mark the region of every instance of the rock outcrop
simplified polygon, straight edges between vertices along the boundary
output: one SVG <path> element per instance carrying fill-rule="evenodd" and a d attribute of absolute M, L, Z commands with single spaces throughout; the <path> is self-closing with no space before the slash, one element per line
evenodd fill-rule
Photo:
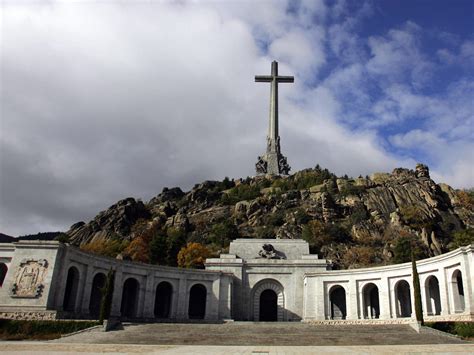
<path fill-rule="evenodd" d="M 208 181 L 195 185 L 190 192 L 184 192 L 179 188 L 164 188 L 162 192 L 145 204 L 132 198 L 123 200 L 100 213 L 89 223 L 80 222 L 73 225 L 67 233 L 72 243 L 80 245 L 99 239 L 119 238 L 132 239 L 131 229 L 139 219 L 151 220 L 163 230 L 174 228 L 186 234 L 188 241 L 198 241 L 204 243 L 216 243 L 216 233 L 228 239 L 238 237 L 279 238 L 307 238 L 310 230 L 317 251 L 342 263 L 345 252 L 352 248 L 373 248 L 376 262 L 389 262 L 398 238 L 405 236 L 416 239 L 428 255 L 436 255 L 446 251 L 453 232 L 474 227 L 474 211 L 459 199 L 459 192 L 444 184 L 437 184 L 431 180 L 428 167 L 419 163 L 414 170 L 398 168 L 391 173 L 375 173 L 365 178 L 338 178 L 324 168 L 306 169 L 288 177 L 268 177 L 262 176 L 238 180 Z"/>
<path fill-rule="evenodd" d="M 76 245 L 80 245 L 88 243 L 95 240 L 102 239 L 121 238 L 126 239 L 130 238 L 131 228 L 139 219 L 149 219 L 151 215 L 149 211 L 142 201 L 131 198 L 126 198 L 109 207 L 107 210 L 100 212 L 90 223 L 79 222 L 73 225 L 66 233 L 69 237 L 70 242 Z"/>

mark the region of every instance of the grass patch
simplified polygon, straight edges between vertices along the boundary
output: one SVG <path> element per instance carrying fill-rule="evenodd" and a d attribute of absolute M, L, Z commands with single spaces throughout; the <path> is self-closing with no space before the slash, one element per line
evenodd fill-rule
<path fill-rule="evenodd" d="M 425 325 L 438 330 L 452 334 L 457 335 L 463 338 L 474 338 L 474 322 L 426 322 Z"/>
<path fill-rule="evenodd" d="M 94 326 L 101 324 L 96 321 L 64 321 L 60 320 L 46 321 L 11 320 L 0 319 L 0 340 L 23 340 L 27 339 L 32 340 L 47 340 L 59 338 L 61 335 L 71 333 Z"/>

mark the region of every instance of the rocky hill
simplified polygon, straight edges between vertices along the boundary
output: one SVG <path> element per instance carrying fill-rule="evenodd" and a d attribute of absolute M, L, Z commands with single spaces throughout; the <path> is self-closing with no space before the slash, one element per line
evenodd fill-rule
<path fill-rule="evenodd" d="M 326 169 L 317 168 L 304 170 L 287 177 L 265 176 L 236 180 L 208 181 L 195 185 L 191 191 L 185 193 L 179 188 L 164 188 L 162 192 L 147 203 L 130 198 L 120 201 L 98 215 L 88 223 L 80 222 L 73 225 L 67 233 L 71 243 L 93 251 L 104 248 L 104 244 L 115 243 L 114 252 L 133 259 L 174 265 L 178 250 L 188 242 L 197 242 L 206 246 L 216 254 L 224 250 L 232 240 L 239 237 L 258 238 L 304 238 L 309 242 L 312 251 L 332 260 L 336 267 L 356 267 L 405 261 L 409 246 L 415 244 L 418 258 L 437 255 L 446 251 L 452 246 L 453 236 L 474 227 L 473 195 L 463 191 L 456 191 L 446 184 L 437 184 L 430 179 L 428 167 L 419 163 L 414 170 L 398 168 L 391 173 L 377 173 L 365 178 L 337 177 Z M 133 246 L 140 246 L 140 252 L 133 253 Z M 114 255 L 110 250 L 104 254 Z"/>

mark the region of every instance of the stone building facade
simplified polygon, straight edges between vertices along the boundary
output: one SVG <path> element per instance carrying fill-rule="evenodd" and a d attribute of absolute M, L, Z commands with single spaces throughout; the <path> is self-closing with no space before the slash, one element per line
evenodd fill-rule
<path fill-rule="evenodd" d="M 46 319 L 69 318 L 97 319 L 102 295 L 100 289 L 104 286 L 108 270 L 115 269 L 115 286 L 113 295 L 111 315 L 116 318 L 144 321 L 187 321 L 191 320 L 212 321 L 234 320 L 263 321 L 360 322 L 408 322 L 414 320 L 414 305 L 411 263 L 352 270 L 332 270 L 329 262 L 309 253 L 308 243 L 301 240 L 238 239 L 231 243 L 228 254 L 223 254 L 218 258 L 206 259 L 206 270 L 193 270 L 143 264 L 93 255 L 59 242 L 27 241 L 0 244 L 0 318 L 31 319 Z M 423 311 L 427 320 L 474 320 L 474 245 L 470 245 L 439 256 L 418 261 L 417 266 L 420 277 Z"/>

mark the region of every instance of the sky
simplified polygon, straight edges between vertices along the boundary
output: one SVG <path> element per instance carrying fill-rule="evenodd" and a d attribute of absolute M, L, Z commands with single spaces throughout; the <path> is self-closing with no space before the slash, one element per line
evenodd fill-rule
<path fill-rule="evenodd" d="M 265 152 L 270 90 L 268 83 L 254 83 L 254 75 L 269 75 L 272 60 L 279 61 L 279 75 L 293 75 L 296 83 L 279 85 L 281 148 L 294 172 L 318 164 L 337 174 L 355 176 L 391 171 L 398 166 L 413 169 L 418 161 L 429 165 L 432 179 L 459 188 L 474 187 L 474 33 L 474 2 L 470 0 L 286 1 L 5 1 L 1 3 L 0 105 L 0 232 L 13 236 L 51 231 L 66 231 L 74 222 L 86 221 L 119 200 L 130 196 L 147 201 L 166 187 L 180 186 L 185 191 L 202 181 L 253 176 L 257 157 Z"/>

